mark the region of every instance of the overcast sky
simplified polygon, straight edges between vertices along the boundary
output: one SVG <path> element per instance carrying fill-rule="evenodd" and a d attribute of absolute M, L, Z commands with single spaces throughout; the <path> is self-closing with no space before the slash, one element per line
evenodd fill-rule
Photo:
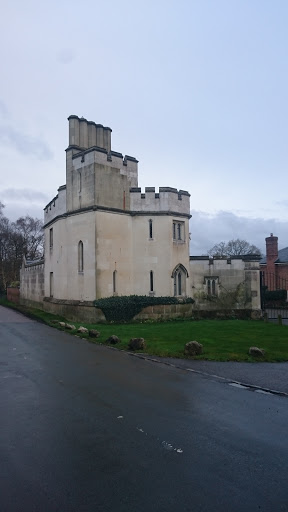
<path fill-rule="evenodd" d="M 43 208 L 65 181 L 65 150 L 68 144 L 68 115 L 75 114 L 112 128 L 112 149 L 139 158 L 139 186 L 169 186 L 190 191 L 191 196 L 191 254 L 203 254 L 216 243 L 234 238 L 244 238 L 264 250 L 265 238 L 272 232 L 279 237 L 279 248 L 288 246 L 287 142 L 288 104 L 287 100 L 288 80 L 287 54 L 288 46 L 288 0 L 147 0 L 140 2 L 129 0 L 35 1 L 12 0 L 1 5 L 1 13 L 0 154 L 1 159 L 0 200 L 6 205 L 5 214 L 12 220 L 25 213 L 42 218 Z"/>

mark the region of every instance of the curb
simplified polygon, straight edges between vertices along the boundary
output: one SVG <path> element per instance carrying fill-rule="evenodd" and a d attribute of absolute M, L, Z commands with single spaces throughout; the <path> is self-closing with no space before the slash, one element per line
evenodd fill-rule
<path fill-rule="evenodd" d="M 186 371 L 205 376 L 216 378 L 220 380 L 224 381 L 229 384 L 234 384 L 242 386 L 252 391 L 256 391 L 258 390 L 267 393 L 284 397 L 288 397 L 288 393 L 268 388 L 247 383 L 229 379 L 215 374 L 211 374 L 206 372 L 189 368 L 185 368 L 176 364 L 170 363 L 166 361 L 162 361 L 151 357 L 138 354 L 131 352 L 126 352 L 131 356 L 138 357 L 138 358 L 160 364 L 162 364 L 179 369 L 183 371 Z"/>

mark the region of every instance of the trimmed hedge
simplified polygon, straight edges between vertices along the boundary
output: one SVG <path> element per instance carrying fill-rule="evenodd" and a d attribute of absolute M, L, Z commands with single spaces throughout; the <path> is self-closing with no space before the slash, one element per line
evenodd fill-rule
<path fill-rule="evenodd" d="M 116 296 L 99 299 L 94 301 L 95 307 L 101 309 L 105 316 L 107 321 L 120 322 L 132 320 L 134 316 L 141 312 L 142 309 L 149 306 L 171 304 L 185 304 L 189 303 L 191 304 L 195 302 L 192 298 L 179 299 L 175 297 L 156 297 L 132 295 L 130 296 Z"/>

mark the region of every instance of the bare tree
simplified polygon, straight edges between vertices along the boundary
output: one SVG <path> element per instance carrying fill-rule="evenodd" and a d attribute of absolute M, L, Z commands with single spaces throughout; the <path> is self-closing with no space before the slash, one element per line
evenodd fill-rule
<path fill-rule="evenodd" d="M 14 222 L 10 222 L 8 218 L 4 216 L 3 211 L 4 206 L 0 201 L 0 290 L 4 291 L 11 282 L 19 280 L 20 270 L 24 255 L 29 259 L 35 259 L 40 257 L 43 253 L 44 234 L 42 221 L 33 218 L 29 216 L 21 217 Z"/>
<path fill-rule="evenodd" d="M 237 239 L 233 239 L 227 242 L 223 242 L 223 241 L 219 243 L 214 245 L 207 253 L 212 257 L 227 257 L 245 255 L 254 254 L 261 255 L 261 251 L 255 245 L 251 244 L 245 240 Z"/>
<path fill-rule="evenodd" d="M 35 219 L 27 215 L 25 217 L 21 217 L 15 221 L 12 225 L 13 229 L 20 238 L 22 242 L 22 254 L 25 254 L 26 258 L 32 260 L 39 257 L 43 254 L 44 241 L 43 222 L 37 218 Z"/>

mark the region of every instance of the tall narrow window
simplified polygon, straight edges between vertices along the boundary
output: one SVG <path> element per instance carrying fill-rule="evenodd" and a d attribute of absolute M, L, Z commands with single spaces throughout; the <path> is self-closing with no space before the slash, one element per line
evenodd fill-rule
<path fill-rule="evenodd" d="M 81 171 L 78 171 L 78 192 L 80 193 L 82 189 L 82 178 Z"/>
<path fill-rule="evenodd" d="M 50 297 L 53 297 L 54 292 L 53 287 L 54 283 L 53 282 L 53 272 L 50 272 L 50 281 L 49 285 L 50 289 Z"/>
<path fill-rule="evenodd" d="M 153 271 L 150 271 L 150 292 L 154 292 L 154 278 Z"/>
<path fill-rule="evenodd" d="M 116 283 L 117 272 L 115 269 L 113 272 L 113 293 L 116 293 L 117 291 L 117 281 Z"/>
<path fill-rule="evenodd" d="M 173 221 L 173 240 L 178 242 L 184 242 L 185 240 L 185 231 L 184 226 L 185 226 L 184 222 L 181 222 Z"/>
<path fill-rule="evenodd" d="M 51 250 L 53 247 L 53 228 L 50 228 L 49 233 L 49 244 Z"/>
<path fill-rule="evenodd" d="M 84 269 L 84 261 L 83 246 L 83 242 L 81 241 L 79 241 L 78 246 L 78 272 L 82 273 Z"/>
<path fill-rule="evenodd" d="M 151 218 L 149 221 L 149 238 L 152 239 L 153 239 L 153 222 Z"/>
<path fill-rule="evenodd" d="M 214 295 L 216 295 L 216 286 L 215 279 L 213 279 L 212 282 L 212 295 L 216 296 Z"/>
<path fill-rule="evenodd" d="M 210 295 L 211 295 L 211 282 L 210 278 L 207 282 L 207 294 Z"/>
<path fill-rule="evenodd" d="M 176 240 L 176 224 L 177 223 L 173 222 L 173 240 Z"/>
<path fill-rule="evenodd" d="M 182 295 L 182 274 L 183 273 L 179 272 L 177 278 L 178 276 L 178 295 Z"/>

